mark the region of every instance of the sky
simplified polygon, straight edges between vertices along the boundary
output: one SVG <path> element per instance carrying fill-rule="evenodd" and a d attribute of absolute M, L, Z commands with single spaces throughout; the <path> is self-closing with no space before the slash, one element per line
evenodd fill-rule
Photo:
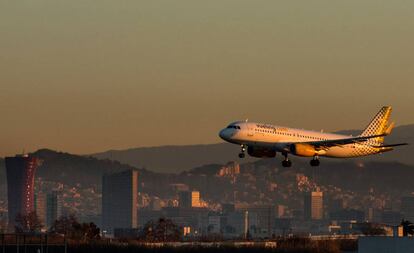
<path fill-rule="evenodd" d="M 138 0 L 109 1 L 105 0 L 18 0 L 0 0 L 0 157 L 45 148 L 80 154 L 87 154 L 113 149 L 166 145 L 204 144 L 221 142 L 216 133 L 232 121 L 246 119 L 285 126 L 330 131 L 349 129 L 363 129 L 382 105 L 392 105 L 394 110 L 393 118 L 398 125 L 414 124 L 414 1 L 389 1 L 381 0 L 353 1 L 293 1 L 211 0 L 207 1 L 181 0 L 142 1 Z"/>

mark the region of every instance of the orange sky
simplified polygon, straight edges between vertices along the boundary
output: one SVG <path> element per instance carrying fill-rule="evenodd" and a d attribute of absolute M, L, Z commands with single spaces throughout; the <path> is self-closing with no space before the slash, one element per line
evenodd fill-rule
<path fill-rule="evenodd" d="M 397 125 L 414 123 L 413 109 L 414 85 L 414 1 L 253 1 L 249 0 L 219 1 L 107 1 L 103 0 L 63 1 L 48 0 L 42 1 L 21 0 L 0 2 L 0 155 L 10 155 L 24 150 L 31 151 L 44 147 L 81 154 L 132 147 L 171 144 L 219 143 L 217 131 L 231 121 L 248 118 L 252 120 L 302 128 L 331 130 L 363 128 L 383 104 L 392 104 Z"/>

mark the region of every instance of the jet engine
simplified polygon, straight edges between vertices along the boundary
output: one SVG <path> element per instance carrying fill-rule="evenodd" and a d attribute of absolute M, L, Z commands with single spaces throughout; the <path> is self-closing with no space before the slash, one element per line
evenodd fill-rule
<path fill-rule="evenodd" d="M 263 158 L 262 157 L 272 158 L 276 156 L 276 151 L 269 149 L 262 148 L 248 147 L 247 150 L 248 154 L 253 157 Z"/>
<path fill-rule="evenodd" d="M 314 146 L 307 144 L 293 144 L 291 145 L 290 146 L 290 150 L 292 154 L 299 156 L 308 157 L 312 157 L 318 154 L 320 152 L 316 150 L 315 150 Z"/>

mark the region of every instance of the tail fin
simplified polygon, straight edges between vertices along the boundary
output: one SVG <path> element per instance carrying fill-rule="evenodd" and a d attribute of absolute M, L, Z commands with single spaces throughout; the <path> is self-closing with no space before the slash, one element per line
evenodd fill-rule
<path fill-rule="evenodd" d="M 360 136 L 365 137 L 363 136 L 382 135 L 382 134 L 386 135 L 390 134 L 394 125 L 394 123 L 389 124 L 388 122 L 391 114 L 392 109 L 391 106 L 385 106 L 381 108 L 381 109 L 376 115 L 370 123 L 361 134 Z M 369 140 L 369 142 L 382 143 L 383 143 L 384 139 L 383 135 L 382 137 L 373 138 Z"/>

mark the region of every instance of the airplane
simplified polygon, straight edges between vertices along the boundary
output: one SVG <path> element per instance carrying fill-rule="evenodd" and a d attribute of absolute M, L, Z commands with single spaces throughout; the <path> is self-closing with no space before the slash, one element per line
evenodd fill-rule
<path fill-rule="evenodd" d="M 244 159 L 246 150 L 249 155 L 253 157 L 266 158 L 276 157 L 276 153 L 281 153 L 284 157 L 282 164 L 283 167 L 292 167 L 292 162 L 288 158 L 288 154 L 304 157 L 311 157 L 310 166 L 320 166 L 319 157 L 346 158 L 356 157 L 382 153 L 390 151 L 397 146 L 408 145 L 407 143 L 389 144 L 384 144 L 384 137 L 390 134 L 394 126 L 394 122 L 388 123 L 392 110 L 391 106 L 384 106 L 380 110 L 361 134 L 357 136 L 344 135 L 314 131 L 303 130 L 268 124 L 256 123 L 245 121 L 241 121 L 233 122 L 219 132 L 219 136 L 224 140 L 230 143 L 240 145 L 241 149 L 239 157 Z"/>

